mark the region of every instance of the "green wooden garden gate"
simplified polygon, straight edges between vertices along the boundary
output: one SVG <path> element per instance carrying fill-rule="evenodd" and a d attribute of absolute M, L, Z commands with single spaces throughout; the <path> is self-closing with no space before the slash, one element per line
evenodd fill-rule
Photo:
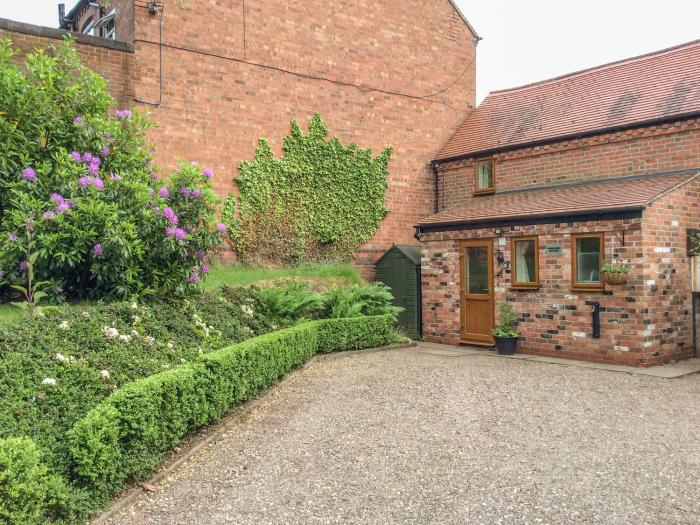
<path fill-rule="evenodd" d="M 376 262 L 375 267 L 376 280 L 385 284 L 390 287 L 394 296 L 394 304 L 405 309 L 399 316 L 399 326 L 411 339 L 419 339 L 422 334 L 422 319 L 420 267 L 421 246 L 394 245 Z"/>

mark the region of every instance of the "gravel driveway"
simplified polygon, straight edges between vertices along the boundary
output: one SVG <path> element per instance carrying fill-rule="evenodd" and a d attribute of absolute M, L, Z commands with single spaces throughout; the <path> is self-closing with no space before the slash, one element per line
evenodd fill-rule
<path fill-rule="evenodd" d="M 157 485 L 155 493 L 145 494 L 110 519 L 109 524 L 144 524 L 320 523 L 700 523 L 700 374 L 672 380 L 478 355 L 437 355 L 427 347 L 377 352 L 346 353 L 321 357 L 271 390 L 249 416 L 233 424 L 218 440 L 201 450 Z"/>

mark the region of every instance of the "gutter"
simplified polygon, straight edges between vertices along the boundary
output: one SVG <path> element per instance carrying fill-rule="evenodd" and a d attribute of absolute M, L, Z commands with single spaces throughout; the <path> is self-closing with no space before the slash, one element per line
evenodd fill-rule
<path fill-rule="evenodd" d="M 548 138 L 527 142 L 504 145 L 482 150 L 478 150 L 451 156 L 444 158 L 435 159 L 431 162 L 436 165 L 477 157 L 521 149 L 557 143 L 577 139 L 589 137 L 641 127 L 671 123 L 694 118 L 700 118 L 700 110 L 696 110 L 691 112 L 675 115 L 671 117 L 663 117 L 626 124 L 584 131 Z"/>
<path fill-rule="evenodd" d="M 526 224 L 543 223 L 556 219 L 560 222 L 584 222 L 583 219 L 604 219 L 619 218 L 620 214 L 628 218 L 635 218 L 640 217 L 645 205 L 635 205 L 608 209 L 597 211 L 589 210 L 548 213 L 541 213 L 510 217 L 469 220 L 446 221 L 441 223 L 419 224 L 415 226 L 416 231 L 414 237 L 420 241 L 420 235 L 424 233 L 493 227 L 497 227 Z M 561 221 L 568 218 L 573 220 Z"/>

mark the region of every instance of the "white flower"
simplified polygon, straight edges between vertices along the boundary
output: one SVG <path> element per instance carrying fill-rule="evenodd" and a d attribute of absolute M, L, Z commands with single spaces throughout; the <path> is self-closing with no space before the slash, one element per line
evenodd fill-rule
<path fill-rule="evenodd" d="M 64 362 L 66 359 L 66 357 L 60 353 L 56 353 L 55 355 L 55 359 L 59 362 Z"/>
<path fill-rule="evenodd" d="M 44 385 L 53 386 L 51 387 L 56 386 L 57 382 L 56 379 L 48 377 L 42 380 L 42 384 Z"/>
<path fill-rule="evenodd" d="M 144 338 L 144 342 L 145 342 L 147 346 L 152 346 L 155 342 L 155 338 L 151 336 L 147 336 L 145 337 Z"/>
<path fill-rule="evenodd" d="M 138 308 L 138 304 L 136 302 L 132 302 L 130 306 L 132 307 L 130 308 L 134 310 Z"/>
<path fill-rule="evenodd" d="M 119 335 L 119 339 L 124 342 L 130 342 L 132 338 L 131 335 L 125 334 L 121 334 L 123 335 Z"/>
<path fill-rule="evenodd" d="M 131 332 L 131 336 L 135 338 L 139 337 L 139 332 L 134 329 L 132 329 Z"/>
<path fill-rule="evenodd" d="M 186 359 L 182 358 L 180 360 L 181 363 L 186 363 Z"/>
<path fill-rule="evenodd" d="M 166 345 L 168 349 L 173 349 L 174 347 L 174 345 L 172 341 L 169 341 Z"/>
<path fill-rule="evenodd" d="M 69 328 L 69 324 L 67 320 L 63 320 L 58 326 L 59 329 L 66 330 Z"/>
<path fill-rule="evenodd" d="M 245 304 L 241 306 L 241 309 L 246 316 L 251 318 L 254 317 L 254 311 L 252 307 L 246 304 Z"/>
<path fill-rule="evenodd" d="M 82 312 L 83 317 L 88 317 L 90 316 L 89 312 L 85 311 Z"/>
<path fill-rule="evenodd" d="M 112 327 L 103 327 L 102 331 L 105 336 L 110 338 L 114 338 L 119 337 L 119 333 L 117 329 Z"/>
<path fill-rule="evenodd" d="M 100 373 L 101 377 L 105 379 L 109 379 L 110 377 L 110 372 L 107 370 L 102 370 Z"/>

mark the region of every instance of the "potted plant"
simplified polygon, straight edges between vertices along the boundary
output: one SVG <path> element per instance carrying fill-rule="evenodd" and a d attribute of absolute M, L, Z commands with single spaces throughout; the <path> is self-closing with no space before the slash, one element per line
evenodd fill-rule
<path fill-rule="evenodd" d="M 622 263 L 610 262 L 606 262 L 601 269 L 602 276 L 605 283 L 612 285 L 618 285 L 625 284 L 627 280 L 627 275 L 631 269 L 631 265 Z"/>
<path fill-rule="evenodd" d="M 499 325 L 493 331 L 497 353 L 501 355 L 512 355 L 516 353 L 519 334 L 516 329 L 517 317 L 514 309 L 510 303 L 504 302 L 498 303 L 499 317 Z"/>

